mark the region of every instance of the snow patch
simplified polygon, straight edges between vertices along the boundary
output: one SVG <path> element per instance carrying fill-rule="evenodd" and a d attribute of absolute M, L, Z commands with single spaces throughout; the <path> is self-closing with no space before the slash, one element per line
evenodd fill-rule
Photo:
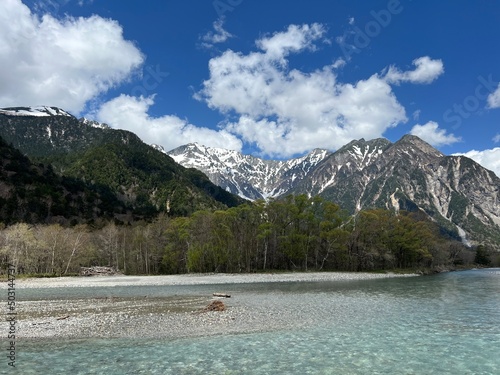
<path fill-rule="evenodd" d="M 18 107 L 6 108 L 0 109 L 0 114 L 11 116 L 22 116 L 45 117 L 58 116 L 73 117 L 72 115 L 65 111 L 59 108 L 55 107 L 41 106 L 35 107 Z"/>
<path fill-rule="evenodd" d="M 466 233 L 460 226 L 456 225 L 458 232 L 463 244 L 468 247 L 471 247 L 472 245 L 468 239 Z"/>

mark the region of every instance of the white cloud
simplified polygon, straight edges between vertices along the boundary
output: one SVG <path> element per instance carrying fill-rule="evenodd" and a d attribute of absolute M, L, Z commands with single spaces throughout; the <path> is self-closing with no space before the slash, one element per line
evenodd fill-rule
<path fill-rule="evenodd" d="M 498 134 L 496 134 L 492 140 L 496 143 L 499 143 L 500 141 L 500 133 Z"/>
<path fill-rule="evenodd" d="M 462 155 L 468 157 L 472 159 L 486 168 L 494 172 L 498 176 L 500 177 L 500 148 L 496 147 L 498 148 L 489 149 L 481 151 L 472 150 L 468 152 L 460 154 L 453 154 L 456 155 Z"/>
<path fill-rule="evenodd" d="M 500 108 L 500 84 L 495 91 L 488 96 L 487 100 L 488 104 L 488 108 L 494 109 L 496 108 Z"/>
<path fill-rule="evenodd" d="M 85 107 L 86 103 L 115 86 L 130 78 L 143 63 L 144 57 L 138 48 L 131 42 L 124 39 L 122 27 L 115 21 L 97 16 L 86 18 L 71 18 L 57 19 L 48 14 L 41 16 L 33 13 L 19 0 L 1 0 L 0 5 L 0 106 L 31 105 L 53 105 L 61 107 L 78 115 Z"/>
<path fill-rule="evenodd" d="M 193 125 L 186 120 L 172 115 L 168 115 L 160 117 L 151 117 L 147 114 L 149 109 L 154 103 L 154 97 L 133 97 L 126 95 L 122 95 L 103 104 L 94 116 L 100 121 L 106 123 L 114 128 L 118 128 L 131 131 L 140 136 L 143 141 L 149 144 L 158 144 L 164 147 L 168 151 L 178 146 L 193 142 L 200 142 L 207 146 L 225 148 L 241 151 L 242 145 L 241 141 L 231 134 L 224 130 L 218 131 Z"/>
<path fill-rule="evenodd" d="M 438 123 L 431 121 L 423 125 L 418 124 L 413 127 L 410 132 L 411 134 L 419 137 L 430 144 L 436 147 L 448 145 L 461 141 L 461 137 L 457 137 L 453 134 L 447 134 L 446 130 L 439 128 Z"/>
<path fill-rule="evenodd" d="M 405 110 L 394 94 L 387 76 L 376 74 L 354 83 L 343 83 L 338 81 L 335 69 L 340 65 L 336 63 L 308 72 L 289 68 L 288 54 L 317 49 L 315 43 L 322 39 L 325 32 L 323 25 L 290 25 L 286 31 L 261 39 L 256 43 L 260 50 L 245 54 L 229 50 L 210 60 L 209 65 L 210 76 L 203 84 L 203 88 L 194 97 L 206 102 L 210 107 L 228 115 L 225 129 L 258 148 L 263 155 L 278 157 L 289 157 L 317 147 L 336 149 L 356 138 L 370 139 L 382 136 L 387 129 L 407 120 Z M 425 57 L 416 60 L 417 69 L 412 72 L 401 72 L 397 82 L 428 83 L 439 74 L 435 69 L 426 69 L 426 65 L 435 65 L 433 60 Z"/>
<path fill-rule="evenodd" d="M 305 49 L 315 50 L 316 48 L 313 42 L 319 39 L 325 34 L 326 30 L 324 26 L 317 23 L 309 25 L 305 24 L 300 26 L 291 24 L 285 32 L 275 32 L 272 36 L 263 38 L 257 41 L 256 43 L 259 48 L 264 51 L 268 58 L 284 63 L 285 62 L 284 58 L 294 52 L 299 52 Z"/>
<path fill-rule="evenodd" d="M 403 72 L 396 67 L 390 66 L 384 78 L 390 83 L 399 84 L 402 82 L 406 82 L 422 84 L 428 84 L 432 82 L 444 73 L 444 66 L 442 60 L 434 60 L 427 56 L 414 59 L 413 64 L 416 68 L 412 71 L 407 71 Z"/>
<path fill-rule="evenodd" d="M 202 46 L 208 48 L 212 48 L 216 44 L 223 43 L 234 36 L 223 28 L 224 18 L 221 18 L 216 21 L 213 24 L 214 31 L 210 31 L 204 35 L 200 39 L 203 41 Z"/>
<path fill-rule="evenodd" d="M 333 68 L 336 69 L 344 67 L 346 65 L 346 61 L 342 58 L 337 58 L 332 65 Z"/>

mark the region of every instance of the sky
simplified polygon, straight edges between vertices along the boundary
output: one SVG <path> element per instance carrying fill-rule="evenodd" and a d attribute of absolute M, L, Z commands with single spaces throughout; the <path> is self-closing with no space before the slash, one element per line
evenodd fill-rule
<path fill-rule="evenodd" d="M 167 150 L 192 142 L 235 150 L 265 158 L 284 159 L 300 156 L 316 148 L 335 150 L 354 139 L 384 137 L 394 142 L 406 134 L 417 135 L 446 154 L 465 154 L 500 175 L 500 2 L 495 0 L 466 1 L 396 0 L 181 0 L 0 0 L 0 107 L 49 105 L 60 107 L 78 117 L 84 116 L 138 134 L 145 142 L 159 144 Z"/>

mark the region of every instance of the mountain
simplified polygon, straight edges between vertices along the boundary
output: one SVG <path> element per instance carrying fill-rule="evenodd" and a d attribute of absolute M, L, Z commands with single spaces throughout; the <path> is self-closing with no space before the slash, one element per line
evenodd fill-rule
<path fill-rule="evenodd" d="M 317 149 L 303 157 L 286 161 L 265 160 L 248 155 L 244 155 L 235 151 L 218 148 L 209 148 L 196 143 L 192 143 L 172 150 L 166 153 L 181 165 L 198 169 L 207 175 L 211 181 L 230 192 L 243 198 L 252 200 L 269 198 L 281 196 L 291 190 L 298 182 L 303 180 L 315 166 L 331 153 L 329 151 Z"/>
<path fill-rule="evenodd" d="M 180 147 L 167 153 L 182 165 L 197 168 L 206 174 L 214 183 L 247 199 L 274 198 L 290 194 L 320 195 L 338 204 L 352 214 L 362 209 L 374 207 L 420 212 L 439 224 L 443 232 L 468 244 L 487 243 L 496 248 L 500 248 L 500 179 L 492 172 L 465 156 L 446 156 L 416 136 L 408 135 L 394 143 L 382 138 L 366 141 L 362 139 L 353 141 L 333 153 L 322 150 L 315 150 L 304 157 L 285 161 L 269 161 L 227 150 L 209 148 L 194 143 Z"/>
<path fill-rule="evenodd" d="M 106 187 L 90 185 L 78 179 L 61 176 L 55 173 L 50 165 L 34 164 L 18 150 L 8 145 L 0 136 L 0 222 L 9 225 L 17 222 L 36 223 L 69 223 L 90 222 L 99 218 L 106 219 L 129 216 L 126 206 Z"/>
<path fill-rule="evenodd" d="M 0 134 L 7 142 L 33 160 L 51 165 L 58 174 L 82 180 L 86 183 L 109 188 L 118 199 L 132 209 L 136 215 L 150 217 L 162 211 L 174 215 L 186 215 L 201 209 L 220 209 L 241 204 L 244 200 L 231 194 L 213 183 L 202 173 L 194 169 L 187 169 L 178 164 L 170 157 L 143 142 L 134 134 L 127 131 L 111 129 L 107 125 L 84 119 L 79 119 L 56 107 L 17 107 L 0 109 Z"/>

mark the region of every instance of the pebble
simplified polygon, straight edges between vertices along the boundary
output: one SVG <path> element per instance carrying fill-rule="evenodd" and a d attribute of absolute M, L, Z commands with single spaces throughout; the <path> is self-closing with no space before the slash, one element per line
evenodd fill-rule
<path fill-rule="evenodd" d="M 325 307 L 321 295 L 309 297 L 313 300 L 306 305 L 297 306 L 297 297 L 293 295 L 256 294 L 244 292 L 224 301 L 227 307 L 225 311 L 202 311 L 212 299 L 212 296 L 200 297 L 188 301 L 184 298 L 173 299 L 151 298 L 89 299 L 65 300 L 19 301 L 17 305 L 18 320 L 17 325 L 17 337 L 21 339 L 58 338 L 167 338 L 172 339 L 188 337 L 266 331 L 299 327 L 319 323 L 323 314 L 332 314 L 332 309 L 338 309 L 339 315 L 342 308 L 341 304 Z M 92 287 L 119 285 L 188 285 L 304 281 L 366 280 L 410 275 L 351 273 L 292 273 L 285 274 L 231 275 L 227 274 L 207 275 L 186 275 L 139 277 L 127 276 L 89 277 L 19 280 L 17 288 L 47 288 Z M 6 332 L 8 322 L 0 322 L 1 332 Z M 57 321 L 57 317 L 69 315 L 67 319 Z"/>

